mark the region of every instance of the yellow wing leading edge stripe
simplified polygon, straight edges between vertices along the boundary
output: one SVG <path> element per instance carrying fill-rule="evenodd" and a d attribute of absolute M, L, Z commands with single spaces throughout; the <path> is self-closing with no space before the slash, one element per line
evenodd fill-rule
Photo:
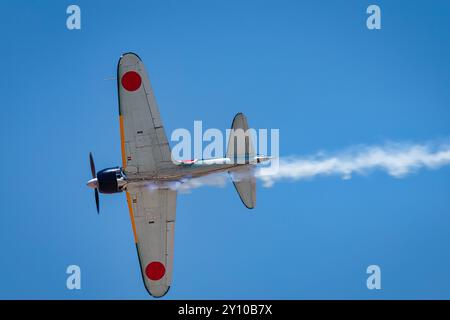
<path fill-rule="evenodd" d="M 124 130 L 123 117 L 124 116 L 120 115 L 119 116 L 120 133 L 121 143 L 122 162 L 122 166 L 124 170 L 125 169 L 127 164 L 126 161 L 125 141 L 124 134 Z"/>
<path fill-rule="evenodd" d="M 127 162 L 126 158 L 125 143 L 124 131 L 123 116 L 119 114 L 120 134 L 121 142 L 122 164 L 122 168 L 125 170 Z M 132 204 L 130 193 L 126 192 L 126 196 L 129 212 L 133 230 L 134 240 L 137 245 L 138 241 L 135 223 Z"/>
<path fill-rule="evenodd" d="M 129 193 L 127 191 L 126 193 L 127 203 L 128 205 L 130 216 L 132 224 L 133 233 L 134 237 L 134 240 L 137 245 L 138 241 L 136 229 L 133 212 L 131 197 Z"/>

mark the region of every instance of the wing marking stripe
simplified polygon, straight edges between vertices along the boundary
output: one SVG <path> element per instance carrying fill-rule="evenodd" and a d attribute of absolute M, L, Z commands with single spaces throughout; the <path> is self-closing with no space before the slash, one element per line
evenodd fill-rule
<path fill-rule="evenodd" d="M 125 142 L 124 131 L 123 116 L 119 114 L 120 134 L 121 142 L 122 162 L 122 166 L 124 170 L 125 170 L 127 162 L 126 161 Z M 133 230 L 134 240 L 137 245 L 138 241 L 135 223 L 131 199 L 130 194 L 126 191 L 126 196 L 129 212 Z"/>
<path fill-rule="evenodd" d="M 119 115 L 120 131 L 121 144 L 122 160 L 122 166 L 124 170 L 125 170 L 127 162 L 126 161 L 125 141 L 124 133 L 124 129 L 123 116 L 121 115 Z"/>
<path fill-rule="evenodd" d="M 138 242 L 138 241 L 136 229 L 134 217 L 130 194 L 127 191 L 126 193 L 127 203 L 128 205 L 132 226 L 134 238 L 136 245 Z"/>

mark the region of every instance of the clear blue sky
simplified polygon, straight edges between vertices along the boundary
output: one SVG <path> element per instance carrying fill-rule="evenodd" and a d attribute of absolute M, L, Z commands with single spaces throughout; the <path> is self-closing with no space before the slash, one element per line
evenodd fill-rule
<path fill-rule="evenodd" d="M 140 55 L 148 69 L 168 134 L 178 127 L 192 128 L 193 120 L 203 120 L 204 126 L 226 129 L 237 111 L 246 113 L 252 127 L 280 129 L 280 155 L 309 154 L 321 149 L 333 151 L 359 143 L 376 144 L 389 140 L 426 140 L 450 137 L 450 3 L 446 1 L 127 1 L 76 1 L 82 12 L 82 29 L 76 32 L 65 29 L 67 1 L 14 1 L 0 3 L 1 106 L 3 113 L 1 130 L 2 168 L 0 230 L 0 298 L 126 298 L 151 299 L 143 286 L 124 194 L 101 196 L 101 216 L 96 216 L 93 192 L 84 185 L 89 176 L 88 152 L 93 151 L 98 169 L 121 163 L 116 82 L 103 79 L 115 76 L 117 61 L 122 52 L 134 51 Z M 335 177 L 318 178 L 311 181 L 281 183 L 258 190 L 257 208 L 249 212 L 241 203 L 233 187 L 199 189 L 178 198 L 173 287 L 165 298 L 278 298 L 297 299 L 320 298 L 450 298 L 450 167 L 434 171 L 422 171 L 401 180 L 379 173 L 344 181 Z M 365 27 L 366 7 L 373 2 L 382 8 L 382 30 L 370 31 Z M 376 264 L 382 268 L 382 291 L 371 291 L 366 288 L 366 266 Z M 82 291 L 66 290 L 67 265 L 78 264 L 82 271 Z"/>

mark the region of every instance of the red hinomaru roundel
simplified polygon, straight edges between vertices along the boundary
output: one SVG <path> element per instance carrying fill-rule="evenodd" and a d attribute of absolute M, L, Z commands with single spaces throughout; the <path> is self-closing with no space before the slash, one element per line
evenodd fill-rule
<path fill-rule="evenodd" d="M 146 276 L 151 280 L 155 281 L 159 280 L 164 276 L 165 272 L 165 268 L 163 264 L 159 262 L 155 261 L 150 263 L 146 266 L 145 272 Z"/>
<path fill-rule="evenodd" d="M 139 89 L 141 85 L 141 78 L 139 74 L 134 71 L 130 71 L 125 73 L 122 77 L 121 82 L 123 87 L 128 91 L 135 91 Z"/>

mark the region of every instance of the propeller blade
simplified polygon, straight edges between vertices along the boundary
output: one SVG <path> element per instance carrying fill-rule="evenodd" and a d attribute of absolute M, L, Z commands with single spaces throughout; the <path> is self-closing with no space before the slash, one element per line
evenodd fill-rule
<path fill-rule="evenodd" d="M 90 165 L 91 170 L 92 178 L 95 178 L 96 177 L 96 173 L 95 166 L 93 158 L 92 153 L 89 153 Z"/>
<path fill-rule="evenodd" d="M 97 189 L 95 189 L 95 197 L 97 212 L 99 215 L 99 194 Z"/>

